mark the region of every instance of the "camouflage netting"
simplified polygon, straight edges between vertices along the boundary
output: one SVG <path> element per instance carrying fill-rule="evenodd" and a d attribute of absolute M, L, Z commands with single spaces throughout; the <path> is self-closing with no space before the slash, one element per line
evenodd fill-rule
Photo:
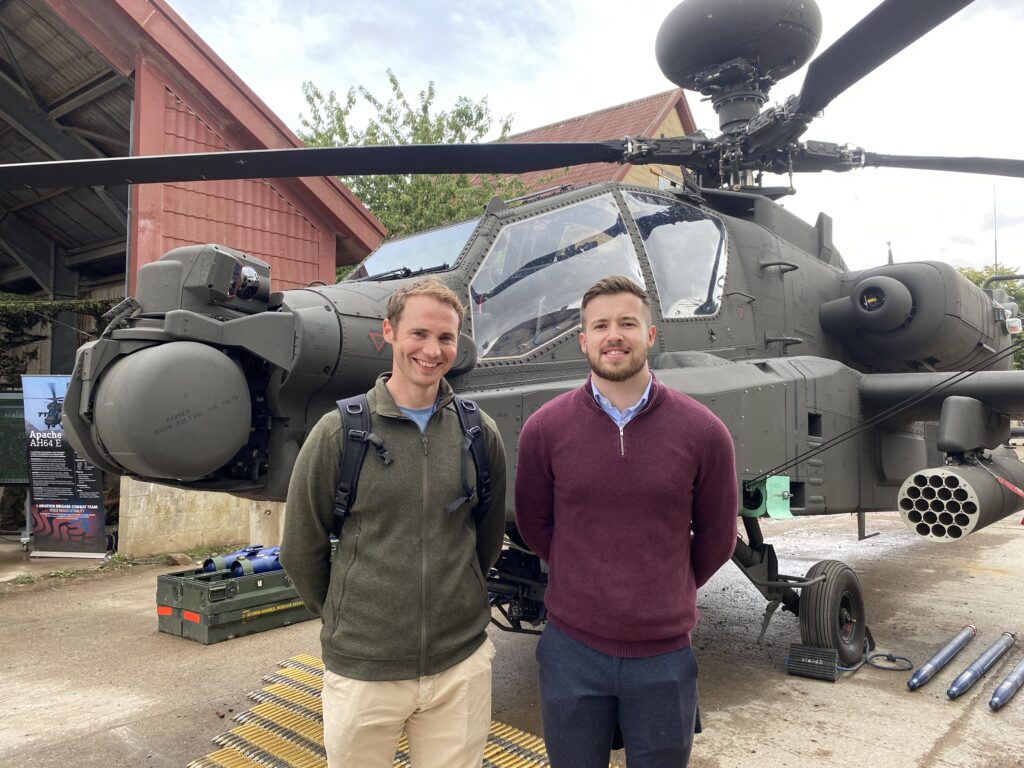
<path fill-rule="evenodd" d="M 103 327 L 102 315 L 123 299 L 117 298 L 78 300 L 54 300 L 43 297 L 22 295 L 0 292 L 0 337 L 4 341 L 0 346 L 0 389 L 20 389 L 20 376 L 25 372 L 27 363 L 38 355 L 34 345 L 48 336 L 48 327 L 62 311 L 91 317 L 95 320 L 98 331 Z"/>
<path fill-rule="evenodd" d="M 27 488 L 23 486 L 6 486 L 0 494 L 0 531 L 22 531 L 25 527 L 25 502 L 27 494 Z"/>

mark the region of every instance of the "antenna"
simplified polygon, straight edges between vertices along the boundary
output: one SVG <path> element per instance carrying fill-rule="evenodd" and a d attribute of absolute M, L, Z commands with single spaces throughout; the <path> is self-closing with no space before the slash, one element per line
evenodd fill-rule
<path fill-rule="evenodd" d="M 999 270 L 998 255 L 998 231 L 997 214 L 996 191 L 996 185 L 993 183 L 993 235 L 994 257 L 994 273 L 998 274 Z"/>

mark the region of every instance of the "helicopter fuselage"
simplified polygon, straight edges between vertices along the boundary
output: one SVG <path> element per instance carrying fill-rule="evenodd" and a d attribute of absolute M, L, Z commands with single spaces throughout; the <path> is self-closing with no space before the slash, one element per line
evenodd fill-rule
<path fill-rule="evenodd" d="M 271 295 L 267 265 L 224 247 L 179 248 L 140 271 L 138 305 L 81 352 L 67 399 L 72 433 L 83 454 L 106 470 L 169 484 L 283 501 L 292 464 L 307 431 L 341 398 L 368 389 L 376 376 L 390 368 L 390 351 L 380 333 L 386 299 L 401 281 L 432 272 L 465 297 L 468 313 L 451 379 L 456 390 L 473 397 L 496 419 L 508 448 L 509 472 L 514 471 L 516 438 L 525 419 L 545 401 L 585 381 L 588 366 L 578 346 L 579 302 L 586 288 L 605 274 L 626 274 L 647 287 L 657 338 L 649 362 L 659 380 L 704 402 L 726 423 L 735 441 L 738 473 L 749 514 L 764 514 L 766 502 L 750 486 L 774 473 L 788 477 L 788 514 L 805 515 L 895 508 L 898 488 L 910 474 L 941 458 L 926 440 L 922 422 L 939 420 L 941 399 L 904 417 L 896 413 L 819 455 L 799 458 L 861 425 L 879 409 L 862 401 L 861 384 L 883 374 L 919 375 L 981 364 L 1009 345 L 1011 337 L 996 320 L 1001 305 L 947 265 L 928 262 L 849 273 L 831 239 L 827 216 L 811 227 L 762 195 L 705 190 L 676 193 L 608 183 L 508 207 L 494 203 L 480 220 L 384 243 L 348 281 Z M 907 309 L 875 290 L 872 300 L 903 315 L 883 316 L 850 305 L 858 286 L 882 274 L 882 290 L 915 292 Z M 831 307 L 841 331 L 825 332 L 823 308 Z M 1001 401 L 1002 415 L 1024 415 L 1024 401 L 1011 413 Z"/>

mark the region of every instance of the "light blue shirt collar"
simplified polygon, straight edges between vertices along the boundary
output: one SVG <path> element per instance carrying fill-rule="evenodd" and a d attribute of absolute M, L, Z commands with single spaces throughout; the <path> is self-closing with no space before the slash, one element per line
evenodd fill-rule
<path fill-rule="evenodd" d="M 593 378 L 591 378 L 591 388 L 596 401 L 602 409 L 617 425 L 621 429 L 632 420 L 648 401 L 654 377 L 649 375 L 649 379 L 644 392 L 639 400 L 632 406 L 620 412 L 597 388 Z"/>

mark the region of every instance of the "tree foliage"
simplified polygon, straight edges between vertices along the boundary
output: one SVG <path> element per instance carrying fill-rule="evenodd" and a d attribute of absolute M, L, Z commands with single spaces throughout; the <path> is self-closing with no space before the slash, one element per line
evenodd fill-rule
<path fill-rule="evenodd" d="M 52 300 L 44 297 L 30 296 L 0 292 L 0 335 L 4 343 L 0 346 L 0 389 L 21 389 L 20 376 L 26 371 L 29 361 L 36 359 L 38 352 L 34 345 L 48 337 L 46 326 L 55 322 L 59 313 L 66 312 L 93 317 L 100 331 L 103 325 L 102 316 L 122 298 L 75 300 Z"/>
<path fill-rule="evenodd" d="M 311 82 L 304 82 L 303 89 L 310 116 L 301 118 L 302 128 L 298 135 L 310 146 L 354 146 L 476 143 L 488 136 L 494 122 L 486 96 L 478 102 L 460 96 L 450 110 L 435 111 L 435 90 L 433 82 L 419 94 L 418 104 L 410 104 L 395 75 L 389 68 L 387 72 L 392 96 L 385 104 L 364 87 L 350 88 L 341 100 L 333 90 L 327 96 Z M 454 175 L 386 175 L 347 177 L 342 179 L 387 228 L 391 237 L 407 234 L 479 216 L 492 196 L 507 198 L 523 195 L 526 189 L 519 177 Z M 351 113 L 361 103 L 368 105 L 375 114 L 363 128 L 354 127 Z M 499 120 L 499 141 L 504 140 L 511 130 L 512 118 L 504 117 Z"/>
<path fill-rule="evenodd" d="M 968 267 L 957 267 L 958 271 L 976 285 L 982 286 L 988 278 L 998 275 L 1009 275 L 1020 274 L 1019 270 L 1013 267 L 987 265 L 979 269 Z M 1001 288 L 1006 292 L 1011 301 L 1015 302 L 1020 310 L 1024 313 L 1024 281 L 1018 280 L 1001 281 L 992 285 L 992 289 Z M 1014 351 L 1014 369 L 1024 369 L 1024 349 L 1019 348 Z M 1013 340 L 1021 340 L 1021 335 Z"/>

